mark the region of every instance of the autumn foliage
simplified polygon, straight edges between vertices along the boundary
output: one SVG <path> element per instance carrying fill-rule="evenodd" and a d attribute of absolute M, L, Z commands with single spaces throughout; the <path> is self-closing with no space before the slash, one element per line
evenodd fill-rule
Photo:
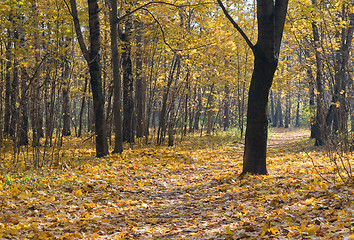
<path fill-rule="evenodd" d="M 61 149 L 62 156 L 59 168 L 17 172 L 15 162 L 1 175 L 0 196 L 1 202 L 0 225 L 0 238 L 19 239 L 80 239 L 84 238 L 117 239 L 180 239 L 184 238 L 203 239 L 288 239 L 311 238 L 320 239 L 353 237 L 353 206 L 354 202 L 353 179 L 347 185 L 341 181 L 324 151 L 315 149 L 308 139 L 309 130 L 294 130 L 274 129 L 271 133 L 268 153 L 269 157 L 269 176 L 246 176 L 239 178 L 242 161 L 242 144 L 233 142 L 235 132 L 219 133 L 201 138 L 191 136 L 180 142 L 174 147 L 138 145 L 120 155 L 113 155 L 100 159 L 92 157 L 92 143 L 82 143 L 81 139 L 65 139 L 69 144 Z M 330 182 L 324 181 L 317 173 L 307 154 L 316 159 L 315 163 L 319 170 Z M 353 164 L 353 154 L 344 155 Z M 69 151 L 69 145 L 77 147 L 75 151 Z M 3 160 L 1 164 L 6 164 L 11 159 Z"/>

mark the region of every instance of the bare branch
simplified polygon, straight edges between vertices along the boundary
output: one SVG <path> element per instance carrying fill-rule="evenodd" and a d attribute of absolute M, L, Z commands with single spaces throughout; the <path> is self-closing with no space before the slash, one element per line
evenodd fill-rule
<path fill-rule="evenodd" d="M 255 52 L 255 47 L 244 32 L 240 27 L 233 19 L 230 15 L 221 1 L 222 0 L 217 0 L 218 3 L 227 18 L 241 35 L 244 39 L 249 47 L 250 47 L 253 52 Z"/>
<path fill-rule="evenodd" d="M 157 19 L 148 9 L 142 8 L 142 10 L 144 10 L 148 12 L 152 17 L 158 25 L 162 34 L 163 42 L 170 48 L 172 52 L 176 54 L 176 52 L 178 51 L 171 47 L 171 46 L 166 40 L 164 31 L 161 24 L 160 23 Z"/>
<path fill-rule="evenodd" d="M 162 1 L 152 1 L 154 2 L 149 2 L 140 6 L 133 10 L 118 18 L 117 18 L 115 22 L 118 23 L 128 16 L 140 10 L 146 10 L 145 8 L 150 5 L 159 4 L 161 4 L 171 6 L 178 8 L 186 7 L 190 7 L 203 5 L 214 4 L 213 2 L 209 2 L 197 4 L 189 4 L 177 5 L 175 4 Z"/>

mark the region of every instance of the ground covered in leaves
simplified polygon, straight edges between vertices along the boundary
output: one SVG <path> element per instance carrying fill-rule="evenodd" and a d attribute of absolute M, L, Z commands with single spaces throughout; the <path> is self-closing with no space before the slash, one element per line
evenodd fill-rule
<path fill-rule="evenodd" d="M 242 168 L 242 143 L 235 140 L 231 132 L 202 137 L 188 137 L 177 143 L 175 147 L 134 145 L 133 149 L 127 150 L 121 155 L 114 154 L 103 159 L 94 158 L 91 143 L 72 138 L 66 140 L 71 150 L 61 157 L 68 159 L 60 162 L 60 168 L 25 171 L 19 173 L 5 169 L 0 177 L 0 239 L 258 239 L 354 239 L 354 196 L 353 181 L 347 175 L 350 163 L 354 166 L 353 155 L 342 155 L 336 158 L 344 163 L 345 169 L 335 164 L 332 157 L 320 149 L 310 148 L 309 131 L 302 129 L 273 129 L 270 135 L 268 154 L 268 176 L 246 176 L 242 179 L 238 177 Z M 1 160 L 1 167 L 10 167 L 7 158 Z"/>

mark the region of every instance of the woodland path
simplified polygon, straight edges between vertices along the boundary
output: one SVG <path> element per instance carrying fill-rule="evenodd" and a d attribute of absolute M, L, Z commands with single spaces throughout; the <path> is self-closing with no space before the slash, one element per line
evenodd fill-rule
<path fill-rule="evenodd" d="M 268 176 L 247 176 L 242 179 L 237 178 L 242 168 L 242 144 L 233 143 L 233 138 L 226 135 L 190 138 L 170 148 L 164 146 L 147 148 L 143 147 L 125 151 L 121 156 L 113 155 L 102 160 L 93 159 L 92 162 L 59 172 L 54 170 L 41 176 L 42 183 L 35 187 L 20 184 L 1 190 L 0 239 L 36 239 L 41 238 L 86 239 L 254 239 L 258 237 L 274 239 L 289 239 L 328 236 L 335 237 L 345 234 L 349 236 L 353 222 L 353 202 L 350 202 L 353 192 L 349 189 L 330 190 L 327 185 L 317 180 L 311 165 L 302 152 L 310 132 L 302 129 L 272 129 L 269 139 Z M 338 197 L 328 198 L 334 194 Z"/>

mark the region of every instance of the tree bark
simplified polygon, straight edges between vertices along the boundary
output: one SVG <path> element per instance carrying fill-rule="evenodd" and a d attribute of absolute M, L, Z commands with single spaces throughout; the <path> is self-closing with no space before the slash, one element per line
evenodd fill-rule
<path fill-rule="evenodd" d="M 21 91 L 20 104 L 19 109 L 20 107 L 19 124 L 18 133 L 19 143 L 18 141 L 19 146 L 27 146 L 28 144 L 28 93 L 27 89 L 28 89 L 27 83 L 28 79 L 28 75 L 26 70 L 24 66 L 21 71 Z"/>
<path fill-rule="evenodd" d="M 230 92 L 229 87 L 226 83 L 225 88 L 225 95 L 224 106 L 224 110 L 223 125 L 224 131 L 228 129 L 230 125 L 230 115 L 229 117 L 230 109 Z"/>
<path fill-rule="evenodd" d="M 136 108 L 136 137 L 140 138 L 144 136 L 145 132 L 146 118 L 146 81 L 145 77 L 143 73 L 143 52 L 142 33 L 143 23 L 139 21 L 135 21 L 137 26 L 136 27 L 136 42 L 137 46 L 136 61 L 136 79 L 135 86 L 136 92 L 135 96 Z"/>
<path fill-rule="evenodd" d="M 96 144 L 96 157 L 102 157 L 108 154 L 108 144 L 107 140 L 105 119 L 104 108 L 104 100 L 102 86 L 102 76 L 100 62 L 100 51 L 101 47 L 100 40 L 99 10 L 97 0 L 88 0 L 89 14 L 90 41 L 89 64 L 90 80 L 93 98 L 94 112 L 95 122 Z"/>
<path fill-rule="evenodd" d="M 70 126 L 71 118 L 70 114 L 69 95 L 69 79 L 70 71 L 69 64 L 66 59 L 65 61 L 64 59 L 63 70 L 63 88 L 62 92 L 63 102 L 62 108 L 63 120 L 63 127 L 62 132 L 63 136 L 70 136 L 71 134 Z"/>
<path fill-rule="evenodd" d="M 18 119 L 18 109 L 17 105 L 18 101 L 18 97 L 19 91 L 18 92 L 19 74 L 19 65 L 18 60 L 15 54 L 18 50 L 18 46 L 19 36 L 18 30 L 14 26 L 14 53 L 15 53 L 13 57 L 13 77 L 11 87 L 11 99 L 10 103 L 11 107 L 11 114 L 10 131 L 10 135 L 13 136 L 15 141 L 17 142 L 16 135 L 17 131 Z"/>
<path fill-rule="evenodd" d="M 12 36 L 10 28 L 7 29 L 8 35 L 8 40 L 5 46 L 6 48 L 6 64 L 5 85 L 5 99 L 4 120 L 4 133 L 5 137 L 9 135 L 10 131 L 10 127 L 11 109 L 10 101 L 11 93 L 11 76 L 12 56 L 11 50 L 12 46 Z M 10 15 L 10 22 L 12 18 Z"/>
<path fill-rule="evenodd" d="M 123 153 L 123 142 L 122 123 L 122 119 L 121 112 L 122 108 L 121 91 L 121 87 L 120 64 L 120 57 L 118 47 L 118 27 L 115 21 L 117 17 L 117 0 L 111 0 L 111 8 L 112 6 L 111 15 L 111 44 L 112 64 L 113 84 L 114 84 L 113 88 L 114 100 L 113 106 L 114 124 L 115 144 L 113 153 Z"/>
<path fill-rule="evenodd" d="M 134 100 L 133 96 L 134 88 L 134 83 L 132 66 L 131 53 L 131 40 L 132 22 L 129 15 L 128 17 L 129 18 L 125 26 L 125 33 L 121 35 L 122 45 L 122 59 L 123 81 L 123 141 L 130 143 L 134 143 Z"/>
<path fill-rule="evenodd" d="M 81 106 L 79 116 L 79 122 L 78 135 L 76 136 L 81 137 L 82 133 L 82 124 L 84 109 L 85 108 L 86 96 L 87 89 L 88 79 L 89 78 L 85 77 L 84 89 L 83 90 Z"/>
<path fill-rule="evenodd" d="M 318 50 L 320 47 L 320 37 L 318 28 L 316 22 L 312 22 L 313 37 L 314 43 L 315 52 L 316 60 L 316 76 L 315 80 L 316 90 L 316 104 L 317 102 L 315 122 L 312 127 L 313 135 L 316 140 L 315 143 L 316 146 L 321 146 L 326 143 L 327 133 L 327 129 L 325 121 L 324 102 L 323 104 L 324 99 L 323 80 L 323 62 L 321 54 Z M 315 6 L 317 4 L 317 0 L 311 0 Z"/>

